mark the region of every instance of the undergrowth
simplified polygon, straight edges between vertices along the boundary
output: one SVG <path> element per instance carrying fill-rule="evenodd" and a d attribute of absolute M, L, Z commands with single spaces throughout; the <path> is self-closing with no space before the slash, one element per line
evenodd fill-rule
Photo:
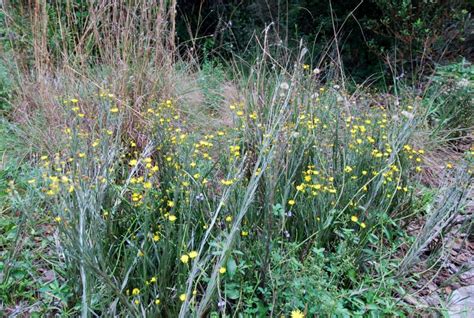
<path fill-rule="evenodd" d="M 407 316 L 413 308 L 403 299 L 411 293 L 413 268 L 431 243 L 465 207 L 469 186 L 472 179 L 472 147 L 465 155 L 458 170 L 450 162 L 445 169 L 446 187 L 425 197 L 419 193 L 428 151 L 421 141 L 434 119 L 442 131 L 460 127 L 454 120 L 464 117 L 457 110 L 443 116 L 437 93 L 412 91 L 396 81 L 390 98 L 370 94 L 364 86 L 357 86 L 354 93 L 348 93 L 340 64 L 323 76 L 321 70 L 305 63 L 305 48 L 294 54 L 279 46 L 269 49 L 268 29 L 258 41 L 262 50 L 255 64 L 231 70 L 207 61 L 196 73 L 193 64 L 174 55 L 173 20 L 173 0 L 164 10 L 114 3 L 114 23 L 100 23 L 100 5 L 89 7 L 92 18 L 83 39 L 63 62 L 51 54 L 47 63 L 48 41 L 31 48 L 36 60 L 29 73 L 15 70 L 15 91 L 0 92 L 12 107 L 0 129 L 13 140 L 1 143 L 0 197 L 2 201 L 0 291 L 1 309 L 12 314 L 83 316 L 181 317 L 328 316 Z M 428 220 L 417 237 L 409 234 L 405 225 L 421 216 Z M 199 92 L 198 104 L 179 90 L 186 86 L 189 92 Z M 223 85 L 231 86 L 237 93 L 229 99 Z M 156 14 L 170 23 L 162 25 L 149 17 Z M 102 44 L 95 31 L 111 35 Z M 116 33 L 112 25 L 121 25 L 123 32 Z M 428 211 L 425 199 L 434 207 Z"/>

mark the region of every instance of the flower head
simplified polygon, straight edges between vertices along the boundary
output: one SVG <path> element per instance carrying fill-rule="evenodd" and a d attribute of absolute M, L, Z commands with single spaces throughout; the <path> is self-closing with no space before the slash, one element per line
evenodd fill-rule
<path fill-rule="evenodd" d="M 182 263 L 186 264 L 186 262 L 187 264 L 189 260 L 189 256 L 185 254 L 186 255 L 182 255 L 180 259 Z"/>
<path fill-rule="evenodd" d="M 138 288 L 134 288 L 132 291 L 132 295 L 134 295 L 135 296 L 140 294 L 140 290 Z"/>
<path fill-rule="evenodd" d="M 291 313 L 291 318 L 304 318 L 304 316 L 303 312 L 302 312 L 299 310 L 293 310 Z"/>

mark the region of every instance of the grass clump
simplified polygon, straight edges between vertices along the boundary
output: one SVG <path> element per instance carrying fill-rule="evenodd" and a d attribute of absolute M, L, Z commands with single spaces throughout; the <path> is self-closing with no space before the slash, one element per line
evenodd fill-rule
<path fill-rule="evenodd" d="M 43 288 L 19 286 L 29 278 L 20 277 L 15 290 L 27 302 L 39 296 L 46 305 L 31 312 L 77 316 L 191 317 L 214 316 L 404 316 L 411 309 L 403 297 L 409 294 L 410 281 L 405 279 L 430 242 L 450 225 L 451 215 L 463 208 L 468 187 L 454 191 L 449 206 L 438 205 L 421 233 L 416 239 L 410 236 L 405 225 L 422 214 L 416 204 L 418 181 L 424 176 L 426 150 L 417 138 L 434 112 L 430 105 L 427 109 L 422 96 L 404 90 L 384 101 L 360 88 L 351 94 L 344 90 L 345 83 L 328 76 L 323 79 L 304 62 L 306 48 L 293 55 L 276 46 L 269 51 L 267 33 L 261 41 L 263 48 L 255 63 L 226 76 L 223 67 L 205 64 L 197 76 L 184 60 L 174 63 L 175 55 L 165 56 L 164 43 L 175 44 L 163 34 L 158 48 L 150 49 L 134 32 L 129 21 L 141 21 L 137 28 L 154 34 L 140 18 L 155 14 L 138 2 L 134 8 L 111 5 L 131 20 L 114 19 L 131 36 L 114 55 L 114 39 L 123 39 L 124 34 L 113 33 L 107 24 L 92 20 L 91 27 L 112 32 L 104 48 L 94 41 L 103 62 L 93 66 L 80 59 L 87 57 L 74 51 L 70 61 L 39 66 L 30 76 L 20 73 L 11 118 L 17 121 L 20 136 L 27 136 L 25 156 L 28 168 L 15 171 L 15 177 L 8 177 L 8 202 L 2 204 L 16 213 L 20 230 L 11 232 L 15 225 L 1 225 L 6 234 L 12 252 L 2 254 L 2 302 L 9 308 L 20 299 L 7 295 L 5 286 L 12 288 L 12 265 L 21 267 L 19 237 L 29 235 L 35 222 L 47 224 L 48 255 L 40 265 L 54 275 Z M 205 97 L 200 106 L 181 91 L 187 78 L 197 78 L 196 89 Z M 226 78 L 236 92 L 232 99 L 224 95 L 222 82 Z M 173 4 L 158 16 L 172 24 Z M 472 168 L 466 168 L 462 181 L 472 179 Z M 105 14 L 91 5 L 91 14 Z M 329 73 L 340 74 L 339 67 Z"/>
<path fill-rule="evenodd" d="M 418 122 L 413 117 L 400 115 L 401 108 L 394 111 L 360 105 L 355 96 L 347 96 L 337 88 L 324 86 L 311 80 L 311 75 L 296 66 L 291 77 L 273 71 L 258 75 L 247 80 L 262 93 L 257 99 L 252 94 L 240 102 L 227 105 L 231 114 L 231 125 L 201 131 L 195 130 L 180 111 L 179 103 L 173 98 L 152 102 L 139 114 L 146 139 L 141 148 L 136 140 L 123 140 L 123 127 L 130 110 L 116 105 L 117 96 L 103 89 L 89 95 L 58 97 L 56 103 L 64 112 L 63 148 L 55 154 L 42 154 L 38 157 L 39 175 L 28 181 L 28 187 L 42 203 L 58 231 L 68 274 L 79 279 L 67 284 L 80 304 L 83 314 L 114 315 L 126 313 L 134 315 L 202 315 L 214 311 L 254 314 L 285 314 L 296 308 L 311 314 L 341 314 L 349 312 L 383 312 L 392 315 L 400 310 L 392 304 L 386 309 L 384 303 L 397 284 L 392 282 L 389 289 L 380 287 L 372 296 L 347 299 L 357 289 L 377 286 L 381 269 L 371 263 L 388 255 L 379 248 L 399 240 L 396 218 L 404 215 L 412 190 L 409 175 L 419 173 L 423 151 L 410 145 L 410 138 Z M 358 109 L 357 115 L 351 115 L 340 98 L 352 99 Z M 302 270 L 299 280 L 293 281 L 293 272 Z M 393 267 L 397 263 L 389 258 L 382 262 Z M 306 309 L 308 303 L 320 304 Z"/>

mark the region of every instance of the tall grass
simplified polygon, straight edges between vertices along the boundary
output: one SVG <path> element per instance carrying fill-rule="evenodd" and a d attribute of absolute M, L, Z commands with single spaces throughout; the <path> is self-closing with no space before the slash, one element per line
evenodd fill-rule
<path fill-rule="evenodd" d="M 410 216 L 414 177 L 422 171 L 424 150 L 414 146 L 413 136 L 429 114 L 412 95 L 400 93 L 391 104 L 380 106 L 372 96 L 362 91 L 349 95 L 342 82 L 322 82 L 317 72 L 305 63 L 305 47 L 292 56 L 283 48 L 273 48 L 266 34 L 259 40 L 263 48 L 256 64 L 231 75 L 240 100 L 225 104 L 225 99 L 211 99 L 212 109 L 198 108 L 205 113 L 196 117 L 185 96 L 178 95 L 176 86 L 193 68 L 180 69 L 175 65 L 174 18 L 176 2 L 134 1 L 97 1 L 87 6 L 88 19 L 78 26 L 74 11 L 66 6 L 64 14 L 51 22 L 46 3 L 38 3 L 31 12 L 35 68 L 31 76 L 21 75 L 15 115 L 21 121 L 36 153 L 31 160 L 41 171 L 29 179 L 26 191 L 12 191 L 16 207 L 28 218 L 33 206 L 40 207 L 57 229 L 69 285 L 74 292 L 69 301 L 81 316 L 172 316 L 247 315 L 252 316 L 309 315 L 402 315 L 395 296 L 403 283 L 394 281 L 399 263 L 395 255 L 404 231 L 395 220 Z M 58 54 L 48 46 L 47 23 L 54 23 L 68 39 Z M 422 234 L 401 266 L 404 271 L 426 242 Z M 214 125 L 196 121 L 203 118 Z"/>

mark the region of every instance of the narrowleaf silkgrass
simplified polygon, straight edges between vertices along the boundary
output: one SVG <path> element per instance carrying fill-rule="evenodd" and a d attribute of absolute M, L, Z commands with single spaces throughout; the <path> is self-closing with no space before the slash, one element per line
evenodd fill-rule
<path fill-rule="evenodd" d="M 447 189 L 408 253 L 400 262 L 400 248 L 408 237 L 400 221 L 419 216 L 412 204 L 418 175 L 423 171 L 425 150 L 417 146 L 416 134 L 427 126 L 427 118 L 438 118 L 447 123 L 454 113 L 437 109 L 438 96 L 417 96 L 394 80 L 395 95 L 382 104 L 362 87 L 348 94 L 341 64 L 324 71 L 305 63 L 307 49 L 302 44 L 296 57 L 282 46 L 270 43 L 272 23 L 256 41 L 262 48 L 252 64 L 234 68 L 231 74 L 209 62 L 196 84 L 198 105 L 178 90 L 191 87 L 186 81 L 194 77 L 192 61 L 176 61 L 175 38 L 176 1 L 101 1 L 74 8 L 57 4 L 58 17 L 49 16 L 47 1 L 34 6 L 35 14 L 21 19 L 15 12 L 30 9 L 29 4 L 5 6 L 6 24 L 27 40 L 9 43 L 16 58 L 16 100 L 12 101 L 12 117 L 21 123 L 33 170 L 24 172 L 25 184 L 8 183 L 12 206 L 21 213 L 21 223 L 40 213 L 54 226 L 61 277 L 70 293 L 63 297 L 61 313 L 69 312 L 72 316 L 189 317 L 228 315 L 247 317 L 260 316 L 402 316 L 407 312 L 401 300 L 406 284 L 403 280 L 431 240 L 448 227 L 461 206 L 467 190 L 455 186 L 472 176 L 470 166 Z M 11 252 L 1 274 L 8 280 L 16 253 Z M 237 92 L 232 103 L 221 82 L 227 79 Z M 61 35 L 61 44 L 48 37 L 48 31 Z M 20 57 L 30 54 L 34 60 L 30 66 Z M 72 19 L 84 11 L 89 19 Z"/>
<path fill-rule="evenodd" d="M 386 263 L 384 245 L 395 243 L 399 227 L 393 220 L 404 214 L 412 193 L 411 176 L 421 171 L 424 150 L 413 147 L 410 140 L 425 115 L 413 99 L 394 109 L 367 105 L 360 96 L 349 95 L 336 85 L 322 85 L 300 61 L 292 68 L 283 70 L 271 69 L 263 59 L 242 82 L 247 89 L 242 101 L 227 106 L 232 113 L 231 124 L 199 131 L 180 110 L 179 98 L 152 101 L 141 113 L 141 145 L 123 134 L 125 120 L 130 110 L 115 101 L 120 98 L 105 90 L 83 90 L 83 96 L 56 97 L 65 115 L 64 148 L 52 156 L 39 155 L 40 176 L 30 180 L 29 186 L 56 224 L 69 275 L 74 278 L 69 281 L 80 304 L 81 315 L 182 316 L 205 316 L 214 311 L 250 314 L 281 315 L 297 309 L 312 314 L 331 314 L 367 310 L 362 304 L 372 301 L 358 294 L 358 302 L 343 301 L 324 306 L 324 299 L 314 294 L 281 300 L 295 286 L 274 279 L 290 279 L 288 261 L 298 267 L 313 261 L 315 275 L 323 275 L 319 286 L 326 289 L 325 297 L 332 297 L 338 288 L 348 293 L 360 288 L 377 287 L 376 297 L 389 297 L 398 285 L 392 282 L 382 289 L 370 275 L 389 275 L 376 266 L 377 262 Z M 310 299 L 320 306 L 307 306 L 301 299 Z M 364 278 L 364 287 L 354 278 L 358 275 Z M 398 308 L 391 303 L 389 313 L 397 313 Z M 324 258 L 338 260 L 338 264 L 325 262 Z M 267 288 L 279 285 L 282 291 Z M 384 266 L 395 267 L 396 260 Z M 315 281 L 310 272 L 307 281 Z"/>

